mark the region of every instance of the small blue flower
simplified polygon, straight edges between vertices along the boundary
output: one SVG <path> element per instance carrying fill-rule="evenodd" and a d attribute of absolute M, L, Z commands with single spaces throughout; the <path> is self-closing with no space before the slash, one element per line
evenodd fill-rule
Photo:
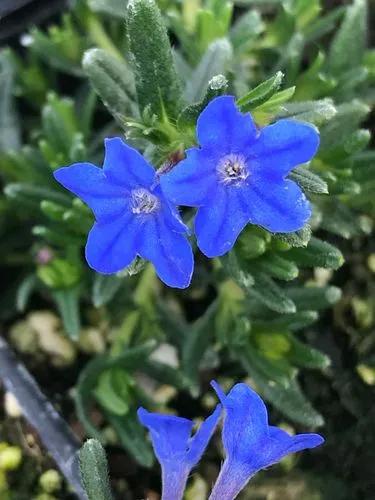
<path fill-rule="evenodd" d="M 191 435 L 192 429 L 194 425 L 193 421 L 181 417 L 151 413 L 141 407 L 138 411 L 138 416 L 141 423 L 150 430 L 154 450 L 162 470 L 162 483 L 163 489 L 162 496 L 162 500 L 178 500 L 182 499 L 189 473 L 193 467 L 197 464 L 206 448 L 211 437 L 215 430 L 221 414 L 221 405 L 217 405 L 215 411 L 203 422 L 198 430 L 192 438 Z"/>
<path fill-rule="evenodd" d="M 190 284 L 193 268 L 193 255 L 191 247 L 186 237 L 187 229 L 180 218 L 177 209 L 163 195 L 155 171 L 136 150 L 128 146 L 119 137 L 105 140 L 105 157 L 103 169 L 89 163 L 79 163 L 59 169 L 54 173 L 56 180 L 83 200 L 93 210 L 96 221 L 89 234 L 86 249 L 86 258 L 89 265 L 99 273 L 110 274 L 120 271 L 130 264 L 137 255 L 152 262 L 160 279 L 170 287 L 185 288 Z"/>
<path fill-rule="evenodd" d="M 258 131 L 249 113 L 242 114 L 237 107 L 233 96 L 221 96 L 211 101 L 198 118 L 197 127 L 197 137 L 200 148 L 192 148 L 186 151 L 187 157 L 167 174 L 161 176 L 161 185 L 164 193 L 174 204 L 199 207 L 195 221 L 195 230 L 199 247 L 206 256 L 211 257 L 223 255 L 232 248 L 239 234 L 248 223 L 256 224 L 272 232 L 291 232 L 301 229 L 310 217 L 311 211 L 309 203 L 298 185 L 285 177 L 294 167 L 311 159 L 318 149 L 319 137 L 317 130 L 312 125 L 292 120 L 281 120 Z"/>
<path fill-rule="evenodd" d="M 226 454 L 225 461 L 209 500 L 231 500 L 235 498 L 255 473 L 278 462 L 287 454 L 318 446 L 325 441 L 320 435 L 311 433 L 292 436 L 281 429 L 268 424 L 267 410 L 263 401 L 250 387 L 242 383 L 236 384 L 226 396 L 222 390 L 216 382 L 211 382 L 224 408 L 225 412 L 222 435 L 223 443 Z"/>

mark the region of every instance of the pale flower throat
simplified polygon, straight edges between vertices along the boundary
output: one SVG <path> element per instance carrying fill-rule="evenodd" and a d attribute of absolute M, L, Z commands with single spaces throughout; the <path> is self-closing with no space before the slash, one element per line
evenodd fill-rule
<path fill-rule="evenodd" d="M 249 174 L 245 158 L 241 155 L 237 154 L 229 154 L 221 159 L 217 166 L 217 170 L 220 178 L 223 183 L 228 184 L 239 184 L 243 181 L 246 180 Z"/>
<path fill-rule="evenodd" d="M 150 214 L 156 211 L 160 208 L 160 202 L 159 198 L 151 193 L 151 192 L 144 188 L 139 188 L 131 191 L 131 209 L 134 214 Z"/>

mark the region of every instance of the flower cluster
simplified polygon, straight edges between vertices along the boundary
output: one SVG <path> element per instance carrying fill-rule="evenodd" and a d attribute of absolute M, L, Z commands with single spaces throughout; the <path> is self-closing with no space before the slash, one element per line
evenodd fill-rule
<path fill-rule="evenodd" d="M 94 213 L 96 221 L 89 235 L 86 248 L 86 258 L 91 267 L 101 273 L 116 273 L 128 265 L 138 255 L 152 262 L 160 279 L 169 286 L 183 288 L 189 285 L 193 270 L 193 254 L 187 237 L 188 231 L 179 215 L 177 206 L 181 205 L 198 208 L 194 225 L 198 246 L 207 257 L 220 256 L 231 250 L 239 234 L 248 223 L 258 225 L 272 232 L 292 232 L 302 228 L 311 215 L 310 204 L 297 184 L 285 177 L 294 167 L 311 159 L 319 146 L 319 136 L 314 126 L 292 120 L 280 120 L 258 131 L 249 113 L 240 113 L 233 96 L 222 96 L 211 101 L 197 120 L 197 136 L 199 147 L 188 149 L 185 158 L 167 172 L 158 174 L 141 155 L 118 138 L 106 140 L 106 152 L 103 169 L 88 163 L 78 163 L 55 171 L 56 179 L 90 206 Z"/>
<path fill-rule="evenodd" d="M 154 449 L 162 470 L 162 483 L 163 487 L 162 500 L 178 500 L 182 499 L 188 476 L 201 457 L 217 425 L 223 409 L 225 413 L 222 434 L 222 438 L 226 456 L 219 475 L 210 496 L 210 500 L 233 500 L 257 472 L 278 462 L 287 454 L 318 446 L 325 441 L 320 435 L 311 433 L 292 436 L 280 428 L 269 425 L 266 406 L 258 394 L 245 384 L 241 383 L 235 385 L 226 396 L 217 382 L 211 382 L 221 402 L 213 413 L 201 426 L 194 437 L 190 437 L 193 424 L 190 420 L 179 417 L 150 413 L 141 408 L 138 412 L 141 423 L 149 429 Z"/>

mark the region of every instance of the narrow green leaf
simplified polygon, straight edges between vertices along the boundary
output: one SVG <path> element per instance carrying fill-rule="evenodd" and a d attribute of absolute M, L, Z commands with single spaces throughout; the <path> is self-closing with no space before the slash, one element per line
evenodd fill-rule
<path fill-rule="evenodd" d="M 101 13 L 106 14 L 119 19 L 124 19 L 126 10 L 127 0 L 88 0 L 88 4 L 91 10 Z"/>
<path fill-rule="evenodd" d="M 320 125 L 332 119 L 337 114 L 337 110 L 331 98 L 324 99 L 313 101 L 309 101 L 286 103 L 281 111 L 280 110 L 276 118 L 291 118 L 309 122 L 318 125 Z"/>
<path fill-rule="evenodd" d="M 288 354 L 288 359 L 296 365 L 299 366 L 312 369 L 323 369 L 327 368 L 330 364 L 330 359 L 326 355 L 310 346 L 299 341 L 292 335 L 288 335 L 291 344 L 291 348 Z"/>
<path fill-rule="evenodd" d="M 95 274 L 92 292 L 92 300 L 95 307 L 100 307 L 110 302 L 120 288 L 123 283 L 123 279 L 115 275 L 101 275 L 103 274 Z"/>
<path fill-rule="evenodd" d="M 302 167 L 297 167 L 287 176 L 294 181 L 305 191 L 316 194 L 328 194 L 328 187 L 327 183 L 316 174 L 312 172 L 306 168 Z"/>
<path fill-rule="evenodd" d="M 273 277 L 278 279 L 287 281 L 295 279 L 298 275 L 298 267 L 294 263 L 289 261 L 283 257 L 278 254 L 274 253 L 268 253 L 262 257 L 255 260 L 254 265 L 256 269 Z"/>
<path fill-rule="evenodd" d="M 80 471 L 84 487 L 88 497 L 88 500 L 112 500 L 113 498 L 110 486 L 108 471 L 108 466 L 106 456 L 104 449 L 99 441 L 95 439 L 89 439 L 82 447 L 79 453 L 80 467 Z"/>
<path fill-rule="evenodd" d="M 238 350 L 237 354 L 245 370 L 246 370 L 260 392 L 267 400 L 293 421 L 311 427 L 318 427 L 324 424 L 322 416 L 314 410 L 310 403 L 305 397 L 301 391 L 300 387 L 295 379 L 290 379 L 289 383 L 286 387 L 265 376 L 252 364 L 247 355 L 246 350 L 242 348 Z"/>
<path fill-rule="evenodd" d="M 21 133 L 18 122 L 18 117 L 15 110 L 15 105 L 13 95 L 13 91 L 15 83 L 15 68 L 14 68 L 10 58 L 10 54 L 7 50 L 0 53 L 0 151 L 13 150 L 19 149 L 21 142 Z"/>
<path fill-rule="evenodd" d="M 284 242 L 293 247 L 306 247 L 311 237 L 311 226 L 307 225 L 300 230 L 296 232 L 288 233 L 279 233 L 274 235 L 274 237 Z"/>
<path fill-rule="evenodd" d="M 29 299 L 36 287 L 38 282 L 37 278 L 35 274 L 31 274 L 24 278 L 17 290 L 16 301 L 16 307 L 19 312 L 24 312 L 27 306 Z"/>
<path fill-rule="evenodd" d="M 168 365 L 164 363 L 159 362 L 155 360 L 146 360 L 142 365 L 142 372 L 163 384 L 172 385 L 180 390 L 185 390 L 190 387 L 190 382 L 180 370 Z"/>
<path fill-rule="evenodd" d="M 287 289 L 287 295 L 292 299 L 296 306 L 298 311 L 306 311 L 311 310 L 312 306 L 316 311 L 330 307 L 340 300 L 342 294 L 339 288 L 332 286 L 327 286 L 325 287 L 295 287 Z"/>
<path fill-rule="evenodd" d="M 213 322 L 218 306 L 218 302 L 214 301 L 207 309 L 205 313 L 192 325 L 189 334 L 185 337 L 182 349 L 182 370 L 185 375 L 194 385 L 198 386 L 199 368 L 200 364 L 212 337 L 213 331 Z"/>
<path fill-rule="evenodd" d="M 254 322 L 254 328 L 259 327 L 265 330 L 296 331 L 303 329 L 317 321 L 319 317 L 317 311 L 303 311 L 290 314 L 285 314 L 277 318 L 272 320 L 258 321 Z"/>
<path fill-rule="evenodd" d="M 249 292 L 254 283 L 254 279 L 250 273 L 244 271 L 240 267 L 239 261 L 234 250 L 233 250 L 224 256 L 220 258 L 222 264 L 226 273 L 234 280 L 236 284 L 242 288 L 245 292 Z"/>
<path fill-rule="evenodd" d="M 212 99 L 225 93 L 228 86 L 228 82 L 226 78 L 222 75 L 216 75 L 209 81 L 204 98 L 200 102 L 187 106 L 183 109 L 178 117 L 177 123 L 180 128 L 186 125 L 194 126 L 199 115 L 207 105 Z"/>
<path fill-rule="evenodd" d="M 92 437 L 101 438 L 101 433 L 95 426 L 91 420 L 90 412 L 91 404 L 93 397 L 93 392 L 100 376 L 103 372 L 114 367 L 122 368 L 130 372 L 138 368 L 141 364 L 150 354 L 155 348 L 155 342 L 151 341 L 146 344 L 129 349 L 121 355 L 111 358 L 107 355 L 100 355 L 95 357 L 86 364 L 80 373 L 76 387 L 75 400 L 76 410 L 77 414 L 87 433 Z"/>
<path fill-rule="evenodd" d="M 151 467 L 154 461 L 154 457 L 152 449 L 146 438 L 144 429 L 139 422 L 135 410 L 128 412 L 125 418 L 114 414 L 107 413 L 108 420 L 115 430 L 122 445 L 135 459 L 142 467 Z"/>
<path fill-rule="evenodd" d="M 274 76 L 263 82 L 259 85 L 240 98 L 237 103 L 243 112 L 252 110 L 254 108 L 261 105 L 267 101 L 277 92 L 281 85 L 284 75 L 280 70 Z"/>
<path fill-rule="evenodd" d="M 329 67 L 332 72 L 336 74 L 351 68 L 354 63 L 358 63 L 362 60 L 366 46 L 367 30 L 367 4 L 366 0 L 354 0 L 352 5 L 347 7 L 344 19 L 332 42 L 329 57 Z"/>
<path fill-rule="evenodd" d="M 73 340 L 78 340 L 80 329 L 79 297 L 79 290 L 77 287 L 71 288 L 56 290 L 52 290 L 52 294 L 57 304 L 60 314 L 62 318 L 65 331 Z"/>
<path fill-rule="evenodd" d="M 130 69 L 124 60 L 121 60 L 101 49 L 91 49 L 85 52 L 82 63 L 85 72 L 95 90 L 105 105 L 115 118 L 122 122 L 125 117 L 133 109 L 133 105 L 132 101 L 135 95 L 135 88 L 134 79 Z"/>
<path fill-rule="evenodd" d="M 181 94 L 180 85 L 175 68 L 167 32 L 160 12 L 154 0 L 130 0 L 128 4 L 126 21 L 129 46 L 133 58 L 132 62 L 135 78 L 138 101 L 141 112 L 148 108 L 150 112 L 162 119 L 165 112 L 172 117 L 176 117 L 181 107 Z M 215 74 L 221 72 L 216 70 Z"/>
<path fill-rule="evenodd" d="M 128 383 L 129 378 L 123 370 L 114 368 L 106 371 L 99 377 L 99 381 L 94 393 L 97 400 L 101 405 L 105 409 L 116 415 L 125 416 L 129 409 L 129 395 L 127 389 L 127 384 L 124 391 L 123 385 Z M 119 379 L 123 374 L 125 378 L 124 382 L 119 386 Z"/>
<path fill-rule="evenodd" d="M 209 82 L 215 76 L 219 74 L 225 75 L 228 64 L 232 56 L 232 49 L 228 40 L 224 38 L 214 41 L 208 48 L 197 67 L 193 72 L 187 84 L 184 92 L 184 96 L 187 101 L 191 103 L 194 103 L 203 99 Z"/>
<path fill-rule="evenodd" d="M 265 24 L 262 20 L 260 13 L 256 10 L 249 10 L 236 21 L 230 31 L 230 39 L 234 49 L 238 53 L 239 50 L 244 50 L 251 45 L 254 40 L 265 30 Z"/>
<path fill-rule="evenodd" d="M 319 17 L 313 22 L 309 26 L 305 27 L 305 31 L 304 31 L 306 43 L 311 43 L 334 29 L 336 25 L 338 20 L 342 17 L 345 11 L 345 7 L 343 6 L 331 10 L 325 15 Z"/>
<path fill-rule="evenodd" d="M 39 207 L 41 201 L 45 200 L 49 200 L 65 206 L 71 206 L 71 198 L 70 196 L 51 189 L 46 187 L 39 187 L 41 186 L 25 183 L 9 183 L 4 189 L 5 195 L 21 204 L 35 204 Z"/>
<path fill-rule="evenodd" d="M 276 361 L 272 361 L 266 358 L 261 354 L 250 346 L 245 346 L 247 347 L 243 349 L 246 351 L 246 356 L 247 362 L 253 366 L 255 370 L 259 371 L 265 377 L 275 382 L 281 386 L 287 388 L 289 385 L 290 378 L 292 374 L 293 370 L 287 363 L 280 363 Z"/>
<path fill-rule="evenodd" d="M 289 259 L 302 267 L 322 267 L 336 270 L 344 264 L 344 258 L 341 252 L 337 248 L 330 244 L 312 236 L 306 248 L 293 248 L 285 253 L 285 258 Z"/>
<path fill-rule="evenodd" d="M 330 203 L 323 207 L 323 218 L 321 224 L 322 228 L 332 233 L 347 239 L 357 235 L 363 234 L 363 232 L 357 215 L 345 205 L 341 203 Z"/>
<path fill-rule="evenodd" d="M 255 298 L 265 305 L 271 310 L 282 314 L 287 313 L 292 313 L 296 311 L 296 307 L 294 303 L 274 281 L 269 276 L 264 273 L 257 272 L 254 276 L 255 282 L 253 286 L 248 291 L 249 295 Z"/>

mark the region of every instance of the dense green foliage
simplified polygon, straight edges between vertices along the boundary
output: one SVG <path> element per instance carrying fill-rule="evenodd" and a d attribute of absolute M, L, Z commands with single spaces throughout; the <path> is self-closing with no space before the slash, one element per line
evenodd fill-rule
<path fill-rule="evenodd" d="M 275 411 L 275 416 L 302 428 L 323 428 L 332 439 L 321 452 L 323 465 L 335 459 L 341 415 L 348 434 L 342 441 L 350 449 L 352 426 L 359 425 L 359 440 L 365 439 L 370 390 L 375 381 L 373 283 L 370 279 L 375 267 L 369 244 L 375 210 L 375 151 L 370 149 L 369 115 L 374 104 L 375 52 L 367 48 L 367 1 L 361 0 L 325 11 L 319 0 L 204 0 L 160 0 L 157 5 L 147 0 L 111 0 L 74 1 L 71 11 L 47 31 L 35 28 L 24 39 L 24 51 L 5 49 L 0 52 L 0 174 L 4 189 L 0 199 L 0 251 L 4 290 L 0 307 L 0 318 L 10 326 L 19 316 L 39 308 L 55 309 L 64 324 L 55 335 L 62 338 L 61 350 L 54 353 L 64 367 L 58 376 L 75 367 L 63 390 L 74 385 L 75 411 L 87 434 L 109 444 L 119 443 L 139 466 L 152 467 L 153 453 L 134 412 L 140 404 L 159 410 L 167 408 L 198 418 L 214 403 L 204 396 L 211 376 L 228 383 L 248 377 Z M 88 207 L 58 186 L 51 174 L 57 167 L 79 161 L 102 162 L 104 136 L 119 135 L 143 152 L 157 167 L 174 163 L 195 141 L 195 119 L 210 99 L 223 93 L 236 94 L 241 110 L 250 111 L 260 126 L 284 116 L 309 121 L 319 128 L 322 146 L 313 161 L 290 174 L 312 201 L 314 209 L 311 225 L 294 234 L 274 235 L 258 227 L 248 226 L 229 255 L 210 261 L 197 253 L 195 278 L 187 291 L 168 289 L 159 282 L 151 266 L 139 259 L 118 275 L 102 276 L 87 268 L 82 251 L 93 219 Z M 315 467 L 328 477 L 323 489 L 317 475 L 299 498 L 327 498 L 333 492 L 335 499 L 370 498 L 371 481 L 350 462 L 345 464 L 350 472 L 341 476 L 338 463 L 330 471 Z M 27 336 L 34 327 L 29 315 L 18 327 Z M 22 352 L 21 336 L 13 326 L 12 341 Z M 100 426 L 93 420 L 93 407 L 101 413 Z M 27 352 L 37 358 L 41 344 Z M 335 342 L 335 328 L 346 338 Z M 186 210 L 183 217 L 189 223 L 192 214 Z"/>

